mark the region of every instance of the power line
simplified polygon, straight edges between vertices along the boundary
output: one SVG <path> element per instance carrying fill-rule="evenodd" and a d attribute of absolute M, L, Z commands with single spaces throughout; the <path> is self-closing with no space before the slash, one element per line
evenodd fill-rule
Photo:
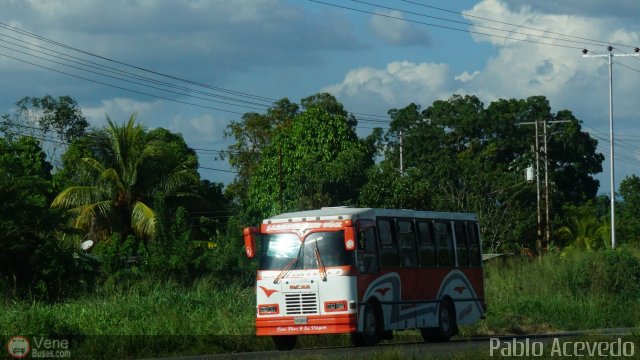
<path fill-rule="evenodd" d="M 556 32 L 548 30 L 531 27 L 520 24 L 516 24 L 510 23 L 488 18 L 469 14 L 465 14 L 461 12 L 434 6 L 423 4 L 415 1 L 405 0 L 399 0 L 404 2 L 428 8 L 451 13 L 465 17 L 474 18 L 491 22 L 506 25 L 513 26 L 525 29 L 543 32 L 545 33 L 583 40 L 596 42 L 602 45 L 613 45 L 634 48 L 634 46 L 617 43 L 613 43 L 584 37 L 570 35 Z M 473 26 L 479 26 L 477 25 L 472 23 Z"/>
<path fill-rule="evenodd" d="M 557 40 L 572 43 L 600 46 L 607 43 L 600 41 L 592 41 L 588 42 L 584 41 L 572 40 L 529 33 L 513 30 L 504 29 L 476 24 L 466 21 L 454 20 L 436 16 L 405 10 L 395 8 L 372 3 L 360 0 L 350 0 L 353 2 L 359 3 L 384 9 L 422 17 L 430 18 L 442 21 L 478 27 L 481 28 L 509 33 L 535 37 L 551 40 Z M 563 36 L 567 36 L 563 34 L 554 33 Z M 518 27 L 518 25 L 508 24 L 510 25 Z M 542 30 L 535 29 L 538 31 L 544 31 Z"/>
<path fill-rule="evenodd" d="M 16 131 L 10 130 L 0 130 L 0 132 L 5 132 L 3 133 L 21 136 L 30 137 L 40 141 L 52 143 L 64 145 L 70 145 L 72 142 L 65 141 L 49 138 L 44 134 L 32 134 Z M 202 166 L 198 166 L 198 168 L 215 171 L 233 173 L 237 174 L 237 171 L 221 169 Z M 32 128 L 27 126 L 22 126 L 18 124 L 12 124 L 21 127 Z M 209 150 L 212 151 L 220 151 L 218 150 Z"/>
<path fill-rule="evenodd" d="M 202 83 L 171 75 L 165 74 L 138 66 L 133 65 L 99 55 L 71 46 L 55 41 L 33 33 L 12 26 L 0 21 L 0 27 L 33 38 L 61 47 L 104 60 L 109 62 L 128 67 L 141 71 L 155 75 L 190 84 L 226 93 L 270 101 L 276 101 L 276 99 L 269 98 L 257 95 L 237 91 Z"/>
<path fill-rule="evenodd" d="M 188 97 L 224 104 L 234 106 L 247 108 L 255 110 L 263 110 L 267 108 L 258 108 L 251 106 L 230 103 L 228 102 L 210 99 L 198 96 L 196 96 L 167 89 L 165 89 L 155 86 L 146 84 L 132 80 L 125 79 L 117 76 L 109 75 L 95 71 L 89 70 L 76 66 L 67 64 L 57 61 L 45 58 L 1 45 L 0 44 L 0 48 L 11 50 L 22 54 L 30 56 L 57 64 L 73 68 L 79 70 L 106 77 L 130 83 L 153 89 L 167 92 Z"/>
<path fill-rule="evenodd" d="M 372 15 L 382 17 L 413 23 L 450 30 L 491 37 L 504 39 L 545 45 L 580 50 L 583 48 L 581 47 L 544 42 L 527 39 L 514 38 L 510 36 L 505 36 L 458 28 L 415 20 L 384 14 L 374 12 L 350 7 L 342 5 L 333 4 L 318 0 L 308 0 L 308 1 L 324 5 L 343 9 Z"/>
<path fill-rule="evenodd" d="M 267 103 L 258 103 L 254 101 L 250 101 L 217 94 L 207 91 L 203 91 L 186 87 L 140 75 L 127 71 L 108 66 L 67 54 L 32 43 L 4 34 L 0 34 L 1 37 L 5 37 L 29 45 L 27 46 L 5 40 L 0 39 L 0 42 L 8 43 L 31 51 L 67 61 L 94 69 L 104 70 L 110 73 L 114 73 L 131 77 L 140 80 L 160 85 L 205 95 L 226 100 L 255 105 L 264 106 L 271 105 Z M 31 48 L 32 47 L 43 49 L 44 51 Z M 48 53 L 59 54 L 53 55 Z M 26 54 L 30 56 L 36 55 Z M 14 49 L 10 50 L 19 51 Z M 49 59 L 44 60 L 51 61 Z"/>
<path fill-rule="evenodd" d="M 243 115 L 243 113 L 235 111 L 219 108 L 204 105 L 173 99 L 166 97 L 126 88 L 124 87 L 95 80 L 58 70 L 42 65 L 38 64 L 22 59 L 17 58 L 1 53 L 0 52 L 0 56 L 4 56 L 11 59 L 19 61 L 38 67 L 76 78 L 91 82 L 110 87 L 122 90 L 129 92 L 143 95 L 165 100 L 178 103 L 214 110 L 219 111 L 236 114 Z"/>
<path fill-rule="evenodd" d="M 238 174 L 238 171 L 229 170 L 214 168 L 207 167 L 201 166 L 198 167 L 204 169 L 209 170 L 223 172 Z"/>
<path fill-rule="evenodd" d="M 44 57 L 10 47 L 0 45 L 0 47 L 21 54 L 93 74 L 144 87 L 192 98 L 261 111 L 268 110 L 272 104 L 267 104 L 254 101 L 225 96 L 182 86 L 152 78 L 98 63 L 58 51 L 13 37 L 5 34 L 0 34 L 0 36 L 14 40 L 20 43 L 0 39 L 0 41 L 35 53 L 45 55 L 49 58 Z M 21 62 L 65 75 L 130 92 L 151 97 L 193 106 L 236 114 L 243 114 L 243 113 L 222 108 L 203 105 L 174 99 L 109 83 L 73 74 L 10 55 L 0 53 L 0 55 Z M 0 22 L 0 28 L 11 30 L 67 49 L 72 49 L 76 51 L 137 69 L 142 68 L 119 61 L 90 53 L 19 29 Z M 352 112 L 351 114 L 357 115 L 358 122 L 365 122 L 389 124 L 387 115 L 380 115 Z M 221 89 L 236 96 L 246 96 L 250 99 L 256 99 L 260 101 L 275 100 L 271 98 L 245 93 L 217 87 L 205 86 L 208 88 Z M 211 99 L 193 95 L 191 92 L 219 99 L 228 100 L 232 102 Z M 160 74 L 172 79 L 177 77 L 149 70 L 153 74 Z M 171 90 L 178 89 L 189 93 Z M 57 61 L 50 58 L 58 59 L 66 62 Z M 190 84 L 195 82 L 186 81 Z M 121 76 L 109 75 L 116 74 Z M 255 105 L 260 107 L 248 106 Z M 303 105 L 293 102 L 297 105 Z"/>

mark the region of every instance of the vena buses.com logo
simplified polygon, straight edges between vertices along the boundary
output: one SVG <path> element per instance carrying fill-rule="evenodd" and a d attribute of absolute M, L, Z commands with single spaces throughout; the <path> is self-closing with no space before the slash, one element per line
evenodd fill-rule
<path fill-rule="evenodd" d="M 31 358 L 70 358 L 71 356 L 70 344 L 69 340 L 63 339 L 50 339 L 45 337 L 37 336 L 30 339 L 24 336 L 14 336 L 7 341 L 6 348 L 9 355 L 14 358 L 25 358 L 28 356 Z"/>
<path fill-rule="evenodd" d="M 6 347 L 7 351 L 12 357 L 17 358 L 25 358 L 29 353 L 31 349 L 30 342 L 26 337 L 20 336 L 14 336 L 7 341 Z"/>

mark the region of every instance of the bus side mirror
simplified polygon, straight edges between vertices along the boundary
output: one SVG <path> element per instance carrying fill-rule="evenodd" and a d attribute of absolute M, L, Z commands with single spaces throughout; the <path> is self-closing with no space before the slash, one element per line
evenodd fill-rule
<path fill-rule="evenodd" d="M 354 227 L 350 226 L 346 226 L 348 227 L 345 227 L 344 232 L 345 236 L 344 237 L 345 248 L 348 252 L 349 251 L 355 250 L 356 246 L 356 240 Z"/>
<path fill-rule="evenodd" d="M 258 228 L 254 227 L 248 227 L 243 230 L 245 246 L 246 256 L 250 259 L 254 258 L 256 249 L 255 242 L 255 237 L 259 232 Z"/>

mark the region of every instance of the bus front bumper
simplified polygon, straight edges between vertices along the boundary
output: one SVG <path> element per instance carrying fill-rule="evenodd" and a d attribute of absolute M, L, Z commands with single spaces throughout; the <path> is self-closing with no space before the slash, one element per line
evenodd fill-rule
<path fill-rule="evenodd" d="M 330 315 L 294 316 L 276 317 L 264 316 L 256 319 L 256 335 L 261 336 L 284 335 L 321 334 L 329 334 L 352 333 L 356 331 L 356 313 L 348 313 L 350 314 Z"/>

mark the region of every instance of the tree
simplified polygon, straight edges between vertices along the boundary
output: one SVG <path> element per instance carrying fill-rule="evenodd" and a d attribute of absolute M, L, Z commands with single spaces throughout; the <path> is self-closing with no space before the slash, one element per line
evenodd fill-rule
<path fill-rule="evenodd" d="M 556 125 L 549 141 L 550 168 L 559 170 L 551 178 L 554 213 L 561 212 L 560 203 L 569 201 L 579 204 L 595 197 L 598 182 L 591 176 L 601 170 L 602 155 L 595 153 L 597 142 L 581 131 L 579 122 L 566 110 L 553 115 L 547 99 L 542 96 L 535 96 L 525 99 L 498 100 L 486 107 L 477 97 L 453 95 L 450 99 L 436 101 L 424 110 L 417 104 L 411 104 L 404 108 L 390 110 L 391 126 L 385 137 L 388 143 L 385 159 L 371 175 L 360 200 L 361 205 L 396 204 L 398 200 L 421 209 L 452 211 L 466 211 L 478 213 L 483 231 L 484 243 L 488 250 L 514 250 L 519 247 L 531 247 L 535 240 L 535 211 L 530 204 L 535 204 L 535 185 L 524 182 L 524 171 L 532 162 L 531 145 L 535 139 L 533 127 L 520 124 L 541 119 L 569 119 L 571 123 Z M 398 140 L 400 131 L 403 136 L 403 155 L 405 174 L 399 177 L 399 151 Z M 403 195 L 382 188 L 403 190 Z M 409 178 L 413 188 L 403 185 Z M 565 178 L 575 182 L 570 184 Z"/>
<path fill-rule="evenodd" d="M 560 227 L 557 232 L 563 248 L 561 254 L 566 255 L 573 252 L 580 251 L 590 251 L 608 247 L 610 243 L 608 237 L 610 229 L 609 225 L 599 220 L 595 215 L 595 208 L 590 202 L 581 206 L 569 205 L 565 206 L 566 219 L 567 225 Z"/>
<path fill-rule="evenodd" d="M 89 125 L 78 106 L 77 102 L 69 96 L 62 96 L 55 98 L 48 94 L 42 97 L 24 97 L 16 103 L 17 111 L 12 115 L 3 115 L 0 124 L 0 130 L 12 136 L 22 136 L 27 135 L 39 140 L 41 145 L 46 151 L 49 159 L 57 165 L 59 151 L 64 149 L 67 143 L 84 136 Z"/>
<path fill-rule="evenodd" d="M 622 199 L 622 202 L 619 207 L 619 224 L 621 241 L 640 243 L 640 177 L 635 175 L 631 175 L 622 180 L 619 187 L 619 192 Z"/>
<path fill-rule="evenodd" d="M 197 161 L 193 150 L 187 149 L 181 137 L 159 128 L 148 133 L 141 125 L 137 125 L 133 114 L 125 125 L 119 126 L 115 124 L 107 116 L 108 128 L 96 133 L 90 149 L 95 156 L 81 158 L 81 165 L 85 175 L 82 184 L 69 187 L 56 196 L 52 203 L 51 207 L 67 209 L 75 215 L 75 226 L 103 238 L 114 232 L 120 233 L 125 240 L 130 233 L 145 238 L 153 238 L 156 231 L 156 214 L 150 206 L 154 197 L 166 198 L 184 192 L 191 193 L 198 184 Z"/>
<path fill-rule="evenodd" d="M 249 182 L 248 200 L 253 214 L 258 218 L 263 218 L 280 212 L 315 208 L 332 205 L 355 205 L 359 190 L 366 180 L 366 171 L 373 163 L 373 155 L 364 142 L 360 140 L 343 116 L 331 114 L 323 109 L 313 107 L 295 117 L 288 127 L 280 127 L 274 132 L 272 140 L 262 151 L 261 161 Z"/>
<path fill-rule="evenodd" d="M 352 204 L 357 197 L 352 190 L 313 182 L 310 178 L 300 179 L 304 183 L 294 184 L 293 174 L 287 180 L 285 174 L 293 169 L 285 167 L 290 151 L 302 153 L 303 149 L 289 142 L 284 135 L 292 131 L 299 132 L 292 136 L 298 136 L 311 144 L 316 143 L 303 136 L 304 131 L 311 135 L 311 130 L 301 130 L 299 125 L 294 125 L 306 114 L 313 114 L 311 118 L 318 116 L 330 119 L 331 126 L 320 124 L 319 129 L 327 130 L 329 134 L 334 134 L 338 131 L 342 132 L 341 139 L 349 138 L 349 142 L 358 143 L 358 151 L 347 156 L 346 149 L 341 156 L 345 157 L 343 167 L 337 160 L 322 170 L 345 178 L 346 174 L 339 174 L 343 169 L 353 165 L 354 159 L 360 159 L 362 150 L 366 155 L 368 165 L 378 150 L 375 146 L 379 139 L 379 134 L 364 140 L 359 140 L 355 134 L 356 118 L 345 110 L 342 104 L 328 93 L 319 93 L 300 100 L 303 110 L 299 111 L 299 106 L 286 99 L 279 100 L 263 114 L 249 113 L 243 115 L 241 121 L 231 123 L 225 132 L 225 136 L 235 139 L 235 143 L 231 145 L 223 155 L 238 172 L 235 181 L 227 187 L 227 194 L 237 208 L 240 215 L 232 221 L 242 224 L 255 221 L 263 212 L 270 213 L 264 209 L 258 210 L 254 199 L 250 198 L 250 189 L 263 186 L 255 183 L 258 171 L 265 171 L 264 162 L 274 165 L 277 171 L 280 165 L 279 159 L 283 159 L 282 177 L 278 171 L 275 197 L 276 203 L 272 204 L 272 210 L 293 207 L 282 204 L 290 194 L 299 193 L 303 190 L 292 190 L 301 186 L 306 187 L 307 196 L 300 198 L 297 205 L 303 207 L 334 202 L 338 199 L 348 199 Z M 363 165 L 352 178 L 358 178 L 357 186 L 364 181 L 367 165 Z M 329 149 L 312 148 L 311 151 L 324 151 Z M 336 125 L 340 123 L 340 130 L 333 129 Z M 261 196 L 259 191 L 252 196 Z M 281 203 L 280 194 L 285 199 Z M 308 167 L 314 164 L 304 163 Z M 318 186 L 324 189 L 315 190 Z M 302 156 L 298 161 L 304 160 Z M 344 151 L 340 150 L 335 155 Z M 283 182 L 281 187 L 280 178 Z"/>
<path fill-rule="evenodd" d="M 0 139 L 0 205 L 0 282 L 0 289 L 9 284 L 10 288 L 1 289 L 15 295 L 25 293 L 38 297 L 54 298 L 60 296 L 70 284 L 71 275 L 75 272 L 75 264 L 68 249 L 63 248 L 58 236 L 61 230 L 60 225 L 64 219 L 60 211 L 51 210 L 48 205 L 51 198 L 51 165 L 46 161 L 44 153 L 35 138 L 24 136 L 17 139 Z"/>
<path fill-rule="evenodd" d="M 274 131 L 280 127 L 287 126 L 298 113 L 299 108 L 297 104 L 291 103 L 288 99 L 284 98 L 278 101 L 263 114 L 253 112 L 244 114 L 240 122 L 232 121 L 224 132 L 225 138 L 235 138 L 235 143 L 229 146 L 227 150 L 221 154 L 221 158 L 228 159 L 230 164 L 238 173 L 234 182 L 226 188 L 230 198 L 241 208 L 246 208 L 246 197 L 249 179 L 262 159 L 262 150 L 271 143 Z"/>

